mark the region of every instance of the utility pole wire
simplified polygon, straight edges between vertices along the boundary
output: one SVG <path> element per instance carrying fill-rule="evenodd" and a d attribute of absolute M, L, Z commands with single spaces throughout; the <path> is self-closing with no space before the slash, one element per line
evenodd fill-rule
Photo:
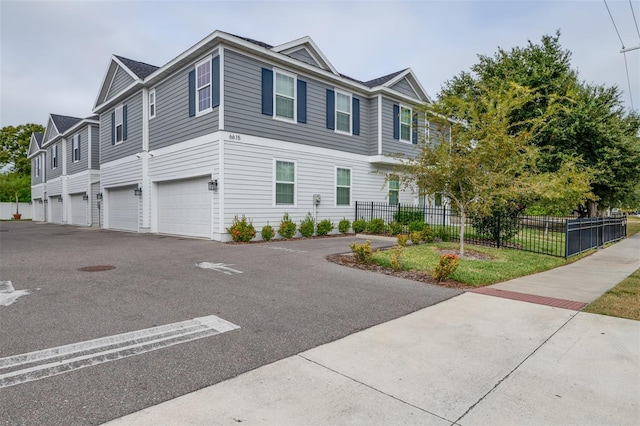
<path fill-rule="evenodd" d="M 626 52 L 623 53 L 624 56 L 626 72 L 627 76 L 627 80 L 629 89 L 629 94 L 631 106 L 631 108 L 634 112 L 635 110 L 635 108 L 633 103 L 633 99 L 631 86 L 629 73 L 626 55 Z"/>
<path fill-rule="evenodd" d="M 639 38 L 640 38 L 640 29 L 639 29 L 637 20 L 635 16 L 634 10 L 632 5 L 632 1 L 630 0 L 629 1 L 630 7 L 631 9 L 634 22 Z"/>
<path fill-rule="evenodd" d="M 611 13 L 606 0 L 603 0 L 610 17 L 612 21 L 613 25 L 621 43 L 622 47 L 623 50 L 625 47 L 621 37 L 614 19 Z"/>

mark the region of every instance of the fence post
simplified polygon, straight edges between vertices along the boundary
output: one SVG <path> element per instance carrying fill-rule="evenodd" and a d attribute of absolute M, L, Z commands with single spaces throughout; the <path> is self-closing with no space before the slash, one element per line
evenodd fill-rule
<path fill-rule="evenodd" d="M 569 242 L 569 219 L 565 219 L 565 254 L 564 258 L 567 259 L 568 259 Z"/>
<path fill-rule="evenodd" d="M 375 217 L 373 216 L 374 214 L 374 202 L 371 202 L 371 215 L 369 220 L 371 220 Z"/>
<path fill-rule="evenodd" d="M 358 220 L 358 201 L 356 201 L 355 204 L 355 216 L 354 220 Z"/>

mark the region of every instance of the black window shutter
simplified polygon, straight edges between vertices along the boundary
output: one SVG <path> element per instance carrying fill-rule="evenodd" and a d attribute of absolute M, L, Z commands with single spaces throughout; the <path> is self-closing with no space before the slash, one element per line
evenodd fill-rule
<path fill-rule="evenodd" d="M 82 159 L 81 158 L 81 136 L 82 135 L 78 134 L 78 143 L 78 160 Z"/>
<path fill-rule="evenodd" d="M 114 145 L 115 143 L 115 110 L 111 115 L 111 144 Z"/>
<path fill-rule="evenodd" d="M 358 98 L 352 98 L 352 104 L 353 126 L 353 132 L 351 132 L 355 135 L 359 135 L 360 133 L 360 103 Z"/>
<path fill-rule="evenodd" d="M 262 68 L 262 114 L 269 115 L 273 116 L 273 71 L 269 69 Z"/>
<path fill-rule="evenodd" d="M 189 103 L 188 107 L 189 111 L 189 117 L 195 116 L 196 112 L 196 106 L 195 101 L 196 103 L 195 84 L 195 70 L 191 70 L 188 75 L 188 98 Z"/>
<path fill-rule="evenodd" d="M 297 121 L 300 123 L 307 123 L 307 86 L 306 82 L 301 80 L 297 80 Z"/>
<path fill-rule="evenodd" d="M 399 114 L 400 116 L 400 108 L 398 104 L 394 104 L 393 107 L 393 139 L 399 139 L 399 135 L 400 119 Z"/>
<path fill-rule="evenodd" d="M 127 105 L 124 105 L 122 109 L 123 119 L 123 128 L 122 132 L 123 136 L 123 141 L 127 140 Z"/>
<path fill-rule="evenodd" d="M 212 59 L 212 107 L 218 107 L 220 104 L 220 58 L 221 57 L 217 56 Z"/>
<path fill-rule="evenodd" d="M 327 88 L 326 93 L 326 127 L 329 129 L 335 129 L 335 94 L 333 90 Z"/>

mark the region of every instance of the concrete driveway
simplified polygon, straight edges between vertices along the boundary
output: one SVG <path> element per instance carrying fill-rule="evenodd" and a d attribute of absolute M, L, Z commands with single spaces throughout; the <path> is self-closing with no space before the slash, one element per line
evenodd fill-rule
<path fill-rule="evenodd" d="M 9 368 L 0 371 L 0 420 L 4 424 L 98 424 L 236 376 L 240 374 L 451 298 L 457 291 L 343 267 L 324 261 L 326 254 L 345 252 L 355 237 L 244 245 L 227 245 L 214 242 L 154 235 L 132 234 L 28 222 L 0 222 L 0 281 L 10 281 L 15 291 L 31 291 L 7 306 L 0 306 L 0 368 L 4 359 Z M 117 335 L 125 336 L 129 345 L 126 353 L 102 338 Z M 201 338 L 188 340 L 174 332 L 193 326 Z M 141 348 L 151 345 L 151 329 L 154 341 L 173 338 L 170 344 L 135 353 Z M 80 268 L 101 265 L 116 267 L 104 272 L 81 272 Z M 46 365 L 57 362 L 84 367 L 68 370 Z M 90 346 L 102 345 L 99 357 L 89 353 Z M 223 332 L 208 324 L 233 324 Z M 203 269 L 195 265 L 202 262 L 215 269 Z M 61 357 L 60 351 L 69 351 L 68 358 Z M 195 317 L 208 319 L 194 322 Z"/>

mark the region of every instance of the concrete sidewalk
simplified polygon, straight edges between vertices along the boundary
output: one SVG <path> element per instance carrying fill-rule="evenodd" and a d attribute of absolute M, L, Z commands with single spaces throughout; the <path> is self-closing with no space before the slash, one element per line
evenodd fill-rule
<path fill-rule="evenodd" d="M 640 322 L 583 313 L 577 311 L 472 293 L 466 293 L 439 304 L 241 375 L 235 378 L 113 421 L 112 425 L 193 424 L 431 424 L 437 425 L 514 424 L 637 424 L 640 414 Z M 570 265 L 493 286 L 496 290 L 585 302 L 592 300 L 640 267 L 640 234 Z"/>

